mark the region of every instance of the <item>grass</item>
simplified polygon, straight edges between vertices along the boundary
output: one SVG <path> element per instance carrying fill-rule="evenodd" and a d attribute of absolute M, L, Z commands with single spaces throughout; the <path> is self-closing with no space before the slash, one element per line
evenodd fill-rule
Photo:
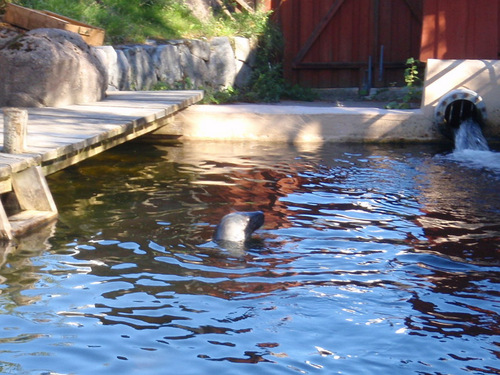
<path fill-rule="evenodd" d="M 268 18 L 268 13 L 260 11 L 253 13 L 235 13 L 232 18 L 221 14 L 216 14 L 204 23 L 192 15 L 191 11 L 179 0 L 0 0 L 0 10 L 2 3 L 9 2 L 35 9 L 47 10 L 102 28 L 106 30 L 106 42 L 110 44 L 142 43 L 149 39 L 163 39 L 192 38 L 220 36 L 243 36 L 248 37 L 262 34 Z"/>

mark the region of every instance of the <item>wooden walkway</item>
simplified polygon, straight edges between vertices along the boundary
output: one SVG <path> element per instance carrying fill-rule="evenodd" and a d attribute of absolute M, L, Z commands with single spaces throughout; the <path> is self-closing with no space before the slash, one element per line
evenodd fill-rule
<path fill-rule="evenodd" d="M 175 113 L 203 99 L 203 91 L 136 91 L 132 92 L 110 92 L 105 100 L 99 102 L 55 108 L 28 108 L 28 120 L 27 151 L 22 154 L 10 154 L 0 153 L 0 193 L 2 197 L 0 204 L 0 237 L 9 240 L 28 231 L 32 228 L 57 216 L 57 210 L 47 186 L 44 176 L 55 172 L 99 153 L 119 144 L 156 130 L 168 124 Z M 3 114 L 0 110 L 0 124 L 3 128 Z M 3 131 L 0 134 L 0 141 L 3 145 Z"/>

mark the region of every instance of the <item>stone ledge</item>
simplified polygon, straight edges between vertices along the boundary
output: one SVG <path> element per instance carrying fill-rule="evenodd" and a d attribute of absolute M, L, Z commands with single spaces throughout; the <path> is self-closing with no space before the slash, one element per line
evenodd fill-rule
<path fill-rule="evenodd" d="M 397 142 L 442 142 L 443 138 L 430 119 L 425 118 L 421 110 L 390 110 L 374 108 L 319 107 L 307 104 L 294 106 L 282 105 L 237 104 L 235 105 L 195 105 L 179 113 L 175 119 L 183 128 L 181 140 L 186 141 L 200 140 L 213 141 L 245 141 L 302 143 L 353 142 L 382 143 Z"/>

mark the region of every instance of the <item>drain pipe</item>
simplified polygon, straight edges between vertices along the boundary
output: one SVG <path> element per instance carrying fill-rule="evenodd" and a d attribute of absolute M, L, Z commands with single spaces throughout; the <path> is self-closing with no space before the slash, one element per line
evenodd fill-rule
<path fill-rule="evenodd" d="M 462 122 L 471 118 L 479 124 L 482 129 L 484 127 L 484 123 L 487 118 L 487 111 L 483 99 L 475 92 L 466 88 L 460 88 L 451 91 L 444 95 L 439 101 L 434 113 L 434 121 L 443 135 L 453 140 L 455 130 L 459 127 Z"/>

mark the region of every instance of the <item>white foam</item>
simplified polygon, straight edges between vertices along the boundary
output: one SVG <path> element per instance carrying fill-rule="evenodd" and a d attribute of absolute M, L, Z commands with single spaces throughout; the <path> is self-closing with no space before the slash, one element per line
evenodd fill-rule
<path fill-rule="evenodd" d="M 500 173 L 500 153 L 492 151 L 486 150 L 474 150 L 466 149 L 464 150 L 456 150 L 452 153 L 447 156 L 448 159 L 458 162 L 472 168 L 485 168 Z"/>
<path fill-rule="evenodd" d="M 479 124 L 471 118 L 462 122 L 459 127 L 455 132 L 455 151 L 470 150 L 478 150 L 485 151 L 489 150 L 487 142 L 482 132 Z"/>

